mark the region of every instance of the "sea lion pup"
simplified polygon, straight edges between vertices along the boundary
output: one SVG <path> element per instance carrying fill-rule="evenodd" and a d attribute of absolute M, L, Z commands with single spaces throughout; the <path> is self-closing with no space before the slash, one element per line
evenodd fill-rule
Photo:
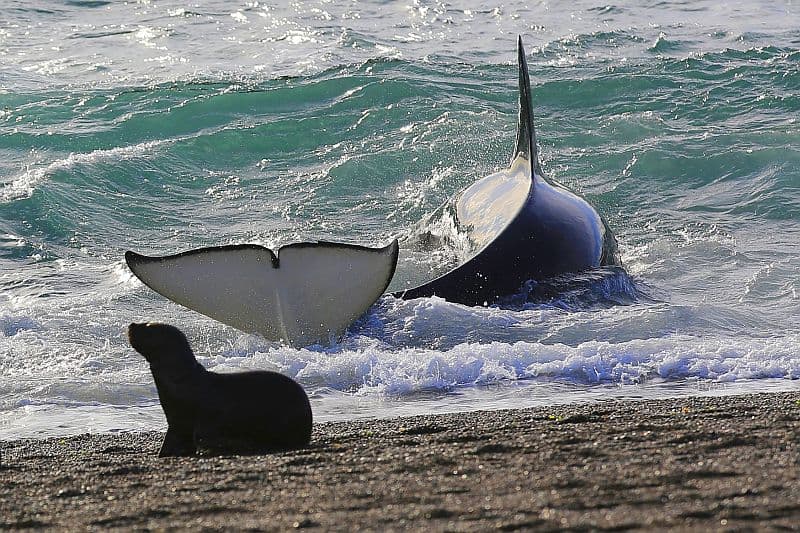
<path fill-rule="evenodd" d="M 310 442 L 312 414 L 308 398 L 301 386 L 290 378 L 279 373 L 267 371 L 253 371 L 225 374 L 210 372 L 198 363 L 184 334 L 174 326 L 158 323 L 132 323 L 128 328 L 128 338 L 132 347 L 148 361 L 169 427 L 158 456 L 184 456 L 196 454 L 197 448 L 228 452 L 234 451 L 253 452 L 284 450 L 304 447 Z"/>

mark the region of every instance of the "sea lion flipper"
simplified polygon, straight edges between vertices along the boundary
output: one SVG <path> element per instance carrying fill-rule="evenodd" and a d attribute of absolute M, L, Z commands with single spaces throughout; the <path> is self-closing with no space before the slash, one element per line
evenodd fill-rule
<path fill-rule="evenodd" d="M 161 448 L 159 453 L 159 457 L 177 457 L 190 456 L 196 454 L 196 447 L 194 439 L 194 435 L 190 432 L 178 430 L 170 426 L 167 431 Z"/>

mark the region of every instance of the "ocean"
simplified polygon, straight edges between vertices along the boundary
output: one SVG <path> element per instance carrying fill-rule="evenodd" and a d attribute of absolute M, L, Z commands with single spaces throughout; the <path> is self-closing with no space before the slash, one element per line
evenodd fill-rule
<path fill-rule="evenodd" d="M 3 0 L 0 38 L 0 439 L 166 428 L 148 366 L 126 341 L 125 328 L 130 322 L 163 321 L 183 328 L 205 367 L 222 372 L 250 369 L 274 369 L 298 380 L 310 395 L 316 421 L 641 398 L 800 389 L 800 122 L 800 6 L 796 1 L 594 1 L 521 3 L 330 0 L 291 3 L 206 1 Z M 231 243 L 258 243 L 271 247 L 318 238 L 379 247 L 399 237 L 402 249 L 392 289 L 440 273 L 459 261 L 458 234 L 435 211 L 458 191 L 509 163 L 515 137 L 517 105 L 516 35 L 526 44 L 543 172 L 588 198 L 615 229 L 626 273 L 585 276 L 571 289 L 543 301 L 519 296 L 498 307 L 467 307 L 435 298 L 402 301 L 385 295 L 335 346 L 294 349 L 239 332 L 167 301 L 141 284 L 124 265 L 125 250 L 153 255 Z M 443 238 L 434 251 L 419 250 L 415 236 L 428 232 Z"/>

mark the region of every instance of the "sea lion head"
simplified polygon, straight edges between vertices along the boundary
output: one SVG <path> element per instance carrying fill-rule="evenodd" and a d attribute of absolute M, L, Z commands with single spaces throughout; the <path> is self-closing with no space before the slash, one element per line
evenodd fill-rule
<path fill-rule="evenodd" d="M 127 334 L 131 346 L 149 362 L 151 366 L 160 367 L 177 367 L 185 365 L 195 366 L 197 363 L 188 341 L 183 333 L 177 328 L 167 324 L 149 322 L 151 323 L 133 323 L 128 326 Z"/>

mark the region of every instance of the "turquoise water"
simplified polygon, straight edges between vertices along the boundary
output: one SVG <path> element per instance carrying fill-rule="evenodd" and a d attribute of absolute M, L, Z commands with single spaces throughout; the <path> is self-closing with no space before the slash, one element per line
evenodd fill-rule
<path fill-rule="evenodd" d="M 800 23 L 800 6 L 791 2 L 671 2 L 513 6 L 464 3 L 313 2 L 283 7 L 255 2 L 170 2 L 7 2 L 0 31 L 0 438 L 165 427 L 148 367 L 124 340 L 123 329 L 131 321 L 160 320 L 184 328 L 204 365 L 220 371 L 262 367 L 284 372 L 302 383 L 312 398 L 317 420 L 639 397 L 800 388 L 800 337 L 795 326 L 800 313 Z M 588 197 L 616 231 L 628 277 L 588 276 L 578 288 L 542 304 L 519 299 L 504 307 L 470 308 L 435 299 L 400 301 L 386 296 L 333 348 L 290 349 L 238 332 L 170 303 L 142 286 L 123 265 L 124 250 L 162 255 L 199 246 L 252 242 L 274 247 L 294 241 L 324 239 L 380 246 L 399 236 L 402 248 L 394 286 L 425 279 L 458 261 L 458 247 L 446 244 L 432 253 L 417 249 L 415 235 L 428 231 L 456 243 L 457 238 L 434 211 L 458 190 L 508 163 L 516 134 L 516 34 L 525 38 L 544 172 Z"/>

